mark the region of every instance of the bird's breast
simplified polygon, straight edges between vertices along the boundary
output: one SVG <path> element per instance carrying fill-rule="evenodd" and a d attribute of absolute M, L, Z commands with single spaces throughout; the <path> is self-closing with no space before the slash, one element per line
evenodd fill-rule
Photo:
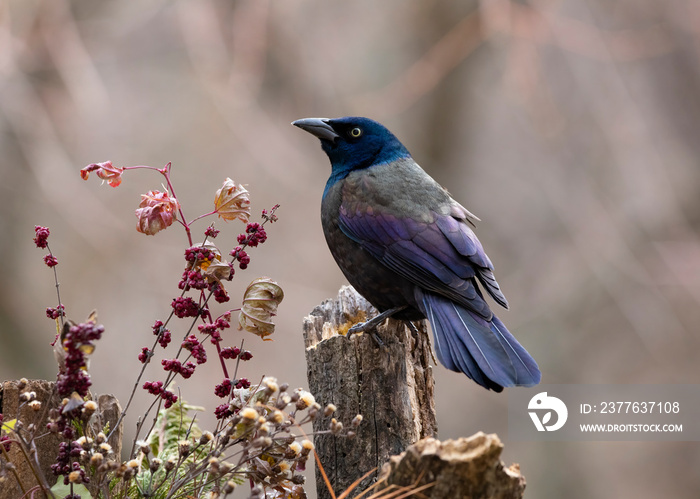
<path fill-rule="evenodd" d="M 378 259 L 363 248 L 361 243 L 351 239 L 340 229 L 339 222 L 340 210 L 345 208 L 346 202 L 343 198 L 342 180 L 329 189 L 323 200 L 321 208 L 321 215 L 322 225 L 327 244 L 337 264 L 347 279 L 354 288 L 380 311 L 408 304 L 411 308 L 407 313 L 396 317 L 411 320 L 416 320 L 424 317 L 415 306 L 414 293 L 414 285 L 385 266 Z"/>

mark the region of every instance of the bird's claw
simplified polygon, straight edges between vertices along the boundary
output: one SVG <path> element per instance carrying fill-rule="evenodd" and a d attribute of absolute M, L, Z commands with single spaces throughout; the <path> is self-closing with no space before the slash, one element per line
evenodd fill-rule
<path fill-rule="evenodd" d="M 370 321 L 363 322 L 356 324 L 349 329 L 347 335 L 348 338 L 357 333 L 368 333 L 379 347 L 385 346 L 384 342 L 378 334 L 376 330 L 377 322 L 373 323 L 371 319 Z"/>
<path fill-rule="evenodd" d="M 368 331 L 374 327 L 369 320 L 365 322 L 361 322 L 356 324 L 350 328 L 348 330 L 347 336 L 349 337 L 355 334 L 360 333 L 364 333 Z"/>
<path fill-rule="evenodd" d="M 364 332 L 362 333 L 368 332 L 376 328 L 382 322 L 396 313 L 402 311 L 408 307 L 405 305 L 383 311 L 374 317 L 365 322 L 359 323 L 351 327 L 348 331 L 348 337 L 355 333 Z"/>
<path fill-rule="evenodd" d="M 371 332 L 371 335 L 379 347 L 384 346 L 384 343 L 376 332 L 376 327 L 385 320 L 394 314 L 407 308 L 407 306 L 400 306 L 386 310 L 365 322 L 359 323 L 353 326 L 348 330 L 347 337 L 360 332 L 365 333 Z"/>

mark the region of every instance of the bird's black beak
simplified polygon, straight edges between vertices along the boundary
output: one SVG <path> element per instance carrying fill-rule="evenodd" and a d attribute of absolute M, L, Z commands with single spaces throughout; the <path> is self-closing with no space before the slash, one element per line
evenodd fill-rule
<path fill-rule="evenodd" d="M 339 136 L 328 122 L 331 120 L 324 118 L 306 118 L 293 121 L 292 125 L 296 126 L 308 132 L 322 140 L 325 140 L 334 143 Z"/>

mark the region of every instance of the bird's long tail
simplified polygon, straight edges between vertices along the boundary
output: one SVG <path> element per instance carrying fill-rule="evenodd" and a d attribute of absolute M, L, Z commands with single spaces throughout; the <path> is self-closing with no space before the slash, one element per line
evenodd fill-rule
<path fill-rule="evenodd" d="M 450 370 L 461 372 L 485 388 L 501 392 L 503 387 L 518 386 L 533 386 L 539 383 L 541 374 L 536 362 L 511 334 L 500 320 L 494 314 L 491 320 L 487 321 L 447 298 L 418 289 L 415 296 L 419 307 L 431 324 L 433 331 L 437 356 L 441 363 Z"/>

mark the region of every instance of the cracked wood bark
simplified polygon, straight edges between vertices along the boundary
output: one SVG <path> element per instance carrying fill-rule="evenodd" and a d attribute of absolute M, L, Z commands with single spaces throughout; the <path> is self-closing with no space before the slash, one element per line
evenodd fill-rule
<path fill-rule="evenodd" d="M 500 459 L 503 445 L 497 435 L 479 432 L 470 437 L 442 442 L 432 438 L 426 438 L 409 447 L 403 454 L 393 457 L 384 465 L 377 487 L 377 491 L 420 490 L 421 496 L 430 499 L 467 498 L 472 499 L 522 499 L 526 483 L 517 463 L 507 468 Z"/>
<path fill-rule="evenodd" d="M 390 319 L 376 329 L 384 345 L 380 347 L 369 334 L 353 335 L 350 339 L 344 336 L 350 326 L 375 316 L 378 312 L 350 286 L 343 286 L 336 300 L 328 300 L 319 305 L 303 320 L 309 388 L 322 406 L 333 402 L 338 408 L 335 418 L 347 426 L 356 414 L 362 414 L 363 420 L 354 439 L 326 435 L 315 435 L 316 450 L 336 494 L 342 493 L 355 480 L 374 468 L 375 472 L 361 483 L 357 490 L 363 490 L 376 481 L 380 469 L 389 458 L 406 450 L 408 446 L 424 437 L 437 436 L 437 426 L 434 405 L 434 381 L 430 364 L 431 354 L 425 321 L 415 323 L 419 331 L 415 337 L 404 322 Z M 328 430 L 331 417 L 322 417 L 322 411 L 314 423 L 314 432 Z M 331 497 L 317 469 L 316 478 L 319 499 Z"/>

